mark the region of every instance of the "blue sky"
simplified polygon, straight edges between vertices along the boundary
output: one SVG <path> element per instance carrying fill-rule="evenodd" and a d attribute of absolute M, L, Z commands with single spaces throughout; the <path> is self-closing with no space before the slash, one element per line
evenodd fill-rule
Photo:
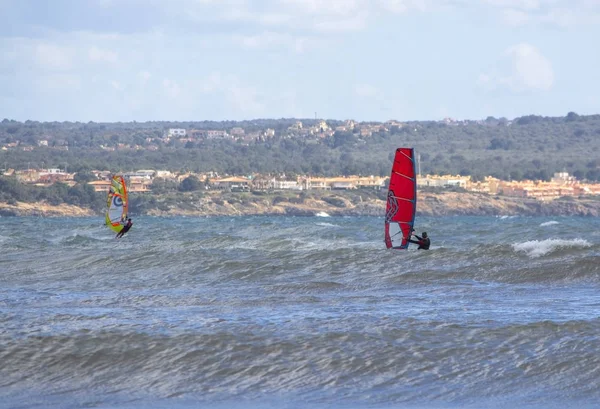
<path fill-rule="evenodd" d="M 0 50 L 3 56 L 0 66 L 0 117 L 19 120 L 62 121 L 235 120 L 259 118 L 305 117 L 383 121 L 388 120 L 482 119 L 491 116 L 512 118 L 530 114 L 564 117 L 571 110 L 583 115 L 600 112 L 600 0 L 51 0 L 0 0 Z"/>

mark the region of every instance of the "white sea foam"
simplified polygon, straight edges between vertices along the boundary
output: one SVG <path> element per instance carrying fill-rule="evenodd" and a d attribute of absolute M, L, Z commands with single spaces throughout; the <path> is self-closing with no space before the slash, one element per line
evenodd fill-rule
<path fill-rule="evenodd" d="M 547 222 L 541 223 L 540 226 L 543 227 L 559 224 L 559 222 L 555 221 L 549 221 Z"/>
<path fill-rule="evenodd" d="M 339 227 L 336 225 L 331 223 L 325 222 L 319 222 L 315 223 L 317 226 L 330 227 Z"/>
<path fill-rule="evenodd" d="M 327 213 L 322 211 L 317 213 L 316 212 L 315 216 L 320 217 L 329 217 L 331 216 Z"/>
<path fill-rule="evenodd" d="M 518 252 L 523 252 L 533 258 L 542 256 L 553 252 L 562 248 L 571 248 L 575 247 L 584 248 L 592 246 L 588 241 L 581 239 L 568 240 L 558 239 L 547 239 L 540 241 L 536 240 L 513 244 L 513 249 Z"/>

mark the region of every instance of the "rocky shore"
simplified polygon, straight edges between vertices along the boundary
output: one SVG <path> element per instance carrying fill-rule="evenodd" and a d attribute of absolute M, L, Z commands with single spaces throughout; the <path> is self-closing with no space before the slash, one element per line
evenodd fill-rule
<path fill-rule="evenodd" d="M 254 197 L 248 201 L 248 195 L 240 197 L 233 194 L 210 193 L 198 198 L 180 198 L 176 200 L 164 201 L 161 205 L 142 209 L 132 209 L 132 214 L 160 216 L 240 216 L 263 215 L 300 216 L 312 216 L 322 212 L 333 216 L 383 216 L 385 211 L 385 201 L 373 196 L 349 195 L 343 193 L 331 194 L 326 197 L 309 197 L 299 200 L 292 198 Z M 523 199 L 475 193 L 455 192 L 420 192 L 418 198 L 418 216 L 441 216 L 464 215 L 487 216 L 503 215 L 540 216 L 600 216 L 600 197 L 582 198 L 565 198 L 545 202 L 529 199 Z M 18 203 L 0 203 L 0 216 L 41 216 L 45 217 L 62 216 L 90 216 L 99 214 L 89 209 L 64 204 L 56 206 L 45 203 Z"/>
<path fill-rule="evenodd" d="M 71 216 L 75 217 L 90 216 L 94 215 L 96 213 L 90 209 L 80 207 L 66 204 L 56 205 L 52 205 L 46 202 L 37 202 L 33 203 L 19 202 L 10 203 L 0 202 L 0 216 L 4 217 L 11 216 L 26 216 L 49 217 L 60 217 Z"/>

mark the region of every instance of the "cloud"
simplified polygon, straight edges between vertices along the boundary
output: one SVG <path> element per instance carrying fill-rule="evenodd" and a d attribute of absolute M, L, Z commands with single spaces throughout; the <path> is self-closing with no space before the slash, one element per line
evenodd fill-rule
<path fill-rule="evenodd" d="M 482 73 L 477 77 L 476 84 L 481 87 L 491 88 L 494 86 L 493 81 L 494 81 L 492 77 L 488 74 Z"/>
<path fill-rule="evenodd" d="M 454 0 L 264 0 L 260 1 L 242 0 L 174 0 L 170 1 L 156 0 L 89 0 L 85 2 L 60 1 L 47 17 L 34 13 L 31 18 L 26 17 L 30 9 L 36 9 L 36 0 L 21 0 L 10 6 L 15 15 L 15 21 L 10 21 L 23 32 L 32 30 L 45 31 L 54 30 L 61 33 L 73 33 L 84 30 L 100 33 L 122 34 L 147 33 L 164 30 L 170 33 L 183 32 L 188 34 L 225 33 L 237 32 L 241 35 L 251 35 L 262 30 L 273 31 L 294 35 L 300 33 L 304 35 L 308 32 L 335 35 L 341 32 L 362 30 L 375 22 L 376 18 L 390 13 L 403 13 L 411 10 L 422 11 L 430 9 L 432 5 L 449 4 Z"/>
<path fill-rule="evenodd" d="M 314 15 L 346 16 L 353 15 L 360 11 L 364 11 L 368 1 L 362 0 L 330 0 L 326 1 L 320 0 L 282 0 L 281 3 L 297 12 Z"/>
<path fill-rule="evenodd" d="M 519 10 L 511 9 L 503 10 L 502 15 L 504 22 L 511 26 L 522 26 L 526 24 L 531 21 L 531 16 L 527 13 L 523 11 Z"/>
<path fill-rule="evenodd" d="M 321 48 L 325 46 L 325 42 L 319 40 L 315 37 L 292 35 L 288 33 L 281 33 L 274 31 L 264 31 L 264 32 L 251 35 L 239 35 L 233 36 L 233 43 L 247 49 L 261 50 L 278 49 L 286 51 L 290 51 L 299 54 L 312 50 Z"/>
<path fill-rule="evenodd" d="M 572 9 L 572 8 L 561 7 L 552 9 L 537 18 L 537 20 L 540 24 L 553 26 L 564 29 L 578 28 L 584 26 L 596 26 L 600 24 L 600 7 L 591 8 L 587 9 L 583 8 Z"/>
<path fill-rule="evenodd" d="M 283 5 L 282 13 L 290 14 L 294 17 L 291 21 L 298 26 L 307 27 L 318 32 L 333 33 L 364 30 L 378 17 L 391 13 L 398 14 L 413 11 L 422 12 L 450 4 L 450 0 L 330 0 L 326 1 L 318 0 L 283 0 L 281 4 Z"/>
<path fill-rule="evenodd" d="M 536 10 L 540 9 L 543 0 L 483 0 L 487 3 L 493 6 L 500 7 L 510 8 L 524 10 Z M 551 0 L 550 2 L 546 0 L 546 3 L 555 3 Z"/>
<path fill-rule="evenodd" d="M 229 101 L 233 106 L 234 108 L 245 116 L 253 116 L 260 115 L 265 113 L 265 105 L 260 100 L 257 90 L 253 87 L 248 87 L 237 84 L 232 84 L 228 86 L 227 91 Z"/>
<path fill-rule="evenodd" d="M 215 14 L 217 18 L 225 21 L 251 23 L 261 26 L 283 26 L 293 23 L 294 16 L 288 13 L 277 10 L 272 12 L 267 10 L 255 11 L 250 10 L 240 5 L 237 7 L 227 7 L 222 11 Z M 201 17 L 206 19 L 206 16 Z"/>
<path fill-rule="evenodd" d="M 91 61 L 98 62 L 104 62 L 115 63 L 118 59 L 118 53 L 108 50 L 101 49 L 95 46 L 90 48 L 88 52 L 88 56 Z"/>
<path fill-rule="evenodd" d="M 36 0 L 11 0 L 9 25 L 0 30 L 0 51 L 4 58 L 0 67 L 1 95 L 16 95 L 15 106 L 3 104 L 4 111 L 49 118 L 58 113 L 58 119 L 141 118 L 237 118 L 263 114 L 273 116 L 317 111 L 366 117 L 396 112 L 406 116 L 426 116 L 417 112 L 430 104 L 429 113 L 437 116 L 441 102 L 453 107 L 442 95 L 456 95 L 456 89 L 465 89 L 474 80 L 482 88 L 534 93 L 553 89 L 556 79 L 551 62 L 543 55 L 560 55 L 562 49 L 577 53 L 576 47 L 589 47 L 597 27 L 577 25 L 593 23 L 600 7 L 600 0 L 352 0 L 90 0 L 83 2 L 61 0 L 50 10 L 35 8 Z M 529 25 L 552 30 L 546 37 L 541 30 L 514 30 L 510 34 L 493 23 L 484 28 L 488 42 L 467 38 L 473 27 L 464 25 L 466 17 L 485 22 L 490 14 L 512 27 Z M 440 71 L 454 80 L 441 82 L 426 77 L 433 71 L 421 69 L 419 64 L 404 64 L 407 54 L 424 65 L 434 66 L 427 57 L 448 52 L 458 56 Z M 499 55 L 498 65 L 470 72 L 500 39 L 528 34 L 538 49 L 518 38 L 503 45 L 517 44 Z M 598 60 L 593 52 L 581 54 L 581 61 L 561 60 L 561 73 L 596 66 Z M 390 52 L 376 45 L 382 41 L 399 44 Z M 51 100 L 65 101 L 53 111 L 43 109 Z M 44 92 L 48 83 L 61 84 L 54 92 Z M 415 27 L 426 28 L 426 32 L 410 37 Z M 383 69 L 372 68 L 383 58 L 388 63 Z M 560 80 L 575 83 L 576 78 L 567 74 Z M 65 100 L 60 86 L 72 94 Z M 314 94 L 328 94 L 314 103 Z M 399 101 L 393 105 L 393 98 L 401 97 L 412 102 Z M 27 110 L 29 102 L 36 101 L 38 106 Z M 471 54 L 460 50 L 479 50 Z M 572 30 L 566 37 L 561 31 Z"/>
<path fill-rule="evenodd" d="M 145 70 L 141 70 L 138 75 L 142 82 L 143 83 L 145 83 L 149 81 L 152 75 L 151 74 L 151 73 Z"/>
<path fill-rule="evenodd" d="M 405 13 L 412 10 L 422 11 L 421 12 L 425 11 L 431 7 L 430 1 L 422 0 L 379 0 L 380 5 L 384 10 L 395 13 Z M 447 2 L 442 1 L 438 1 L 437 4 L 442 5 Z"/>
<path fill-rule="evenodd" d="M 535 91 L 545 91 L 549 90 L 553 87 L 555 79 L 551 62 L 538 50 L 532 45 L 526 43 L 522 43 L 508 48 L 504 53 L 502 63 L 491 73 L 484 73 L 480 74 L 476 81 L 477 85 L 485 89 L 492 90 L 499 88 L 508 88 L 514 92 Z"/>
<path fill-rule="evenodd" d="M 9 3 L 8 11 L 14 12 L 13 24 L 19 31 L 52 29 L 60 32 L 71 33 L 84 29 L 112 33 L 147 33 L 162 29 L 172 32 L 180 30 L 189 33 L 230 33 L 234 31 L 246 36 L 262 30 L 276 30 L 282 33 L 305 32 L 310 31 L 324 35 L 336 35 L 342 32 L 363 30 L 380 22 L 381 18 L 391 14 L 422 13 L 444 9 L 465 10 L 472 9 L 497 14 L 509 25 L 534 24 L 558 24 L 562 26 L 575 24 L 559 17 L 556 11 L 569 10 L 578 22 L 586 21 L 589 25 L 599 20 L 588 18 L 590 14 L 600 15 L 600 2 L 596 0 L 364 0 L 176 0 L 169 1 L 157 0 L 90 0 L 83 2 L 61 1 L 45 16 L 28 13 L 37 6 L 36 0 L 21 0 Z"/>
<path fill-rule="evenodd" d="M 292 35 L 285 34 L 281 34 L 276 32 L 269 31 L 258 34 L 246 36 L 240 36 L 236 37 L 236 41 L 238 41 L 243 47 L 248 48 L 267 48 L 275 46 L 291 46 L 295 41 Z"/>
<path fill-rule="evenodd" d="M 104 8 L 108 8 L 113 6 L 115 2 L 115 0 L 96 0 L 96 3 L 99 7 Z"/>
<path fill-rule="evenodd" d="M 524 89 L 545 90 L 552 88 L 554 81 L 554 75 L 551 62 L 545 57 L 534 47 L 526 43 L 522 43 L 507 49 L 507 55 L 512 59 L 513 71 L 510 80 L 513 89 L 520 90 Z"/>
<path fill-rule="evenodd" d="M 336 19 L 322 19 L 318 20 L 313 23 L 313 28 L 318 31 L 325 32 L 338 32 L 357 31 L 365 29 L 367 26 L 367 17 L 366 13 L 346 18 Z"/>
<path fill-rule="evenodd" d="M 211 93 L 219 90 L 224 81 L 223 76 L 220 72 L 212 72 L 208 77 L 200 81 L 198 88 L 199 92 L 206 93 Z"/>
<path fill-rule="evenodd" d="M 342 32 L 362 30 L 367 27 L 367 21 L 371 11 L 372 7 L 371 3 L 367 0 L 330 0 L 326 1 L 316 0 L 283 0 L 279 2 L 272 2 L 273 7 L 277 10 L 277 15 L 283 20 L 282 16 L 287 16 L 285 19 L 286 24 L 284 28 L 287 29 L 291 28 L 295 30 L 309 30 L 313 32 L 323 34 L 328 33 L 333 34 Z"/>
<path fill-rule="evenodd" d="M 34 86 L 41 88 L 45 92 L 58 92 L 62 94 L 78 91 L 82 89 L 82 80 L 78 75 L 62 73 L 58 73 L 54 74 L 50 74 L 38 77 L 34 79 Z"/>
<path fill-rule="evenodd" d="M 74 57 L 72 49 L 54 44 L 41 42 L 35 46 L 35 59 L 40 66 L 56 70 L 70 70 L 73 66 L 73 59 Z"/>
<path fill-rule="evenodd" d="M 230 0 L 223 3 L 212 2 L 206 3 L 182 2 L 186 5 L 175 10 L 169 5 L 170 12 L 180 18 L 186 19 L 197 23 L 226 24 L 234 22 L 243 24 L 248 27 L 259 27 L 265 28 L 269 31 L 277 29 L 282 33 L 290 34 L 297 30 L 321 32 L 335 32 L 360 30 L 366 27 L 366 20 L 372 6 L 369 0 L 266 0 L 261 8 L 252 2 Z"/>
<path fill-rule="evenodd" d="M 264 98 L 260 96 L 260 92 L 255 87 L 244 84 L 236 75 L 226 74 L 215 70 L 205 77 L 190 83 L 188 88 L 194 93 L 199 94 L 210 94 L 212 99 L 222 97 L 228 105 L 227 110 L 232 113 L 243 116 L 265 114 L 265 105 Z"/>
<path fill-rule="evenodd" d="M 177 82 L 177 81 L 172 80 L 167 78 L 164 78 L 162 84 L 164 93 L 170 98 L 174 99 L 179 97 L 181 94 L 181 88 Z"/>
<path fill-rule="evenodd" d="M 120 82 L 116 80 L 111 80 L 110 83 L 113 89 L 117 91 L 122 91 L 123 89 L 123 87 Z"/>
<path fill-rule="evenodd" d="M 522 26 L 527 24 L 546 25 L 552 26 L 564 29 L 574 27 L 581 25 L 594 25 L 600 23 L 600 0 L 485 0 L 485 3 L 490 6 L 501 9 L 501 18 L 507 24 L 513 26 Z"/>

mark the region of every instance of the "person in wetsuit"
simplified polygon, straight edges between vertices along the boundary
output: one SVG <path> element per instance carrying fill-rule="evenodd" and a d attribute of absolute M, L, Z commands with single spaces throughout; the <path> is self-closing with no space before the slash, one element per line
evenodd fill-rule
<path fill-rule="evenodd" d="M 115 238 L 119 238 L 123 236 L 125 233 L 129 231 L 133 224 L 131 218 L 128 218 L 126 223 L 121 231 L 117 234 Z"/>
<path fill-rule="evenodd" d="M 418 239 L 416 240 L 412 240 L 409 238 L 408 242 L 412 243 L 417 244 L 419 245 L 418 249 L 423 249 L 428 250 L 430 247 L 430 240 L 426 232 L 423 232 L 421 237 L 415 234 L 413 235 Z"/>

